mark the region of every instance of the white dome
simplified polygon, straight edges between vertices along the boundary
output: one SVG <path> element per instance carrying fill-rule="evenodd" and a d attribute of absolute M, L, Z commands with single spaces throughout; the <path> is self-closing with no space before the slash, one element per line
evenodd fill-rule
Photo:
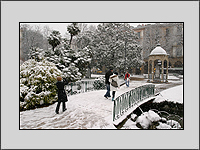
<path fill-rule="evenodd" d="M 152 51 L 150 54 L 151 55 L 167 55 L 166 51 L 159 45 L 157 45 L 157 47 L 153 50 Z"/>

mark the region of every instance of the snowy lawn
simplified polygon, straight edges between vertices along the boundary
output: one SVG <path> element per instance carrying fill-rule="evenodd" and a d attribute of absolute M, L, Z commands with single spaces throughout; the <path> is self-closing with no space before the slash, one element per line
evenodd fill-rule
<path fill-rule="evenodd" d="M 169 89 L 163 90 L 165 91 L 160 92 L 160 96 L 159 94 L 154 101 L 154 102 L 158 102 L 156 103 L 161 102 L 166 100 L 169 101 L 174 102 L 183 103 L 183 85 L 180 85 Z"/>

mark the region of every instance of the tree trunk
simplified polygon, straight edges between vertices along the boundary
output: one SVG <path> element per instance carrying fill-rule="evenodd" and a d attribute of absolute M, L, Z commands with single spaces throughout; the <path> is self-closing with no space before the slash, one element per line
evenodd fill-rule
<path fill-rule="evenodd" d="M 72 34 L 71 36 L 69 44 L 71 48 L 71 44 L 73 36 Z"/>

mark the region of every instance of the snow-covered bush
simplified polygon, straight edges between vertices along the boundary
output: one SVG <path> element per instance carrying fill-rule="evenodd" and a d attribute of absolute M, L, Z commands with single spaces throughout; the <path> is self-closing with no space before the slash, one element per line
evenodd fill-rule
<path fill-rule="evenodd" d="M 151 122 L 157 122 L 161 120 L 161 118 L 158 114 L 151 110 L 149 110 L 148 113 L 148 117 Z"/>
<path fill-rule="evenodd" d="M 83 58 L 79 55 L 79 57 L 76 56 L 76 52 L 74 50 L 70 49 L 66 49 L 63 47 L 60 48 L 55 48 L 54 51 L 50 50 L 46 50 L 44 55 L 47 59 L 49 61 L 55 63 L 56 67 L 63 72 L 64 77 L 67 78 L 68 81 L 73 82 L 78 80 L 82 78 L 85 71 L 86 70 L 84 65 L 80 65 L 85 63 L 85 59 Z"/>
<path fill-rule="evenodd" d="M 155 123 L 160 121 L 161 119 L 161 118 L 158 114 L 151 110 L 147 111 L 149 112 L 145 112 L 138 117 L 136 121 L 137 125 L 141 127 L 143 129 L 149 129 L 151 125 L 153 125 Z"/>
<path fill-rule="evenodd" d="M 57 89 L 55 84 L 56 82 L 56 77 L 61 75 L 62 74 L 60 70 L 56 67 L 54 63 L 44 60 L 40 62 L 38 62 L 34 59 L 29 59 L 29 60 L 23 63 L 20 67 L 20 110 L 23 110 L 32 109 L 40 106 L 47 105 L 54 103 L 57 99 Z"/>
<path fill-rule="evenodd" d="M 30 59 L 34 59 L 39 62 L 40 61 L 43 59 L 44 59 L 44 53 L 43 49 L 41 49 L 37 47 L 33 47 L 30 49 L 30 53 L 28 54 L 29 58 Z"/>
<path fill-rule="evenodd" d="M 152 126 L 152 123 L 150 119 L 147 117 L 149 116 L 148 112 L 145 112 L 137 118 L 136 122 L 137 126 L 138 126 L 143 129 L 148 129 L 151 124 Z"/>
<path fill-rule="evenodd" d="M 98 77 L 100 78 L 96 78 L 94 82 L 93 86 L 95 90 L 105 89 L 106 85 L 105 84 L 105 78 L 103 77 Z"/>
<path fill-rule="evenodd" d="M 80 79 L 81 79 L 82 74 L 79 72 L 79 68 L 76 67 L 74 63 L 71 63 L 70 65 L 62 70 L 65 78 L 70 82 L 76 81 Z"/>
<path fill-rule="evenodd" d="M 158 129 L 171 129 L 171 126 L 165 123 L 159 122 L 159 125 L 155 128 Z"/>
<path fill-rule="evenodd" d="M 180 129 L 182 128 L 179 122 L 174 120 L 168 120 L 165 118 L 159 116 L 158 114 L 151 110 L 147 111 L 149 112 L 145 112 L 139 116 L 136 120 L 136 126 L 142 129 Z"/>
<path fill-rule="evenodd" d="M 78 50 L 76 54 L 76 60 L 74 62 L 79 69 L 79 73 L 80 71 L 82 75 L 85 76 L 87 71 L 88 66 L 91 62 L 91 50 L 87 47 L 86 47 L 82 49 L 78 49 Z"/>
<path fill-rule="evenodd" d="M 174 120 L 168 120 L 167 123 L 169 125 L 174 129 L 180 129 L 181 127 L 180 123 Z"/>

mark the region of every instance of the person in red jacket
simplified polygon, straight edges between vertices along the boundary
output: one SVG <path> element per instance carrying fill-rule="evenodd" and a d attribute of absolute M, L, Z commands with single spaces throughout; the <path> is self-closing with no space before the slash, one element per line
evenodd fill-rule
<path fill-rule="evenodd" d="M 125 82 L 127 87 L 129 87 L 130 78 L 130 74 L 127 72 L 129 71 L 127 71 L 124 78 Z"/>

